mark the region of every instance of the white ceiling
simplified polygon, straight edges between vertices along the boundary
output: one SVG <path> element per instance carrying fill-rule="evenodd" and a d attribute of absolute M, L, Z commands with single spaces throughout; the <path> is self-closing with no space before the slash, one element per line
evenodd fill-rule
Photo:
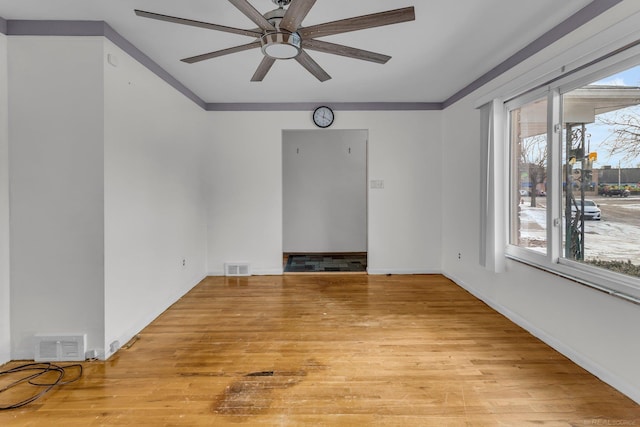
<path fill-rule="evenodd" d="M 207 103 L 270 102 L 442 102 L 588 4 L 591 0 L 319 0 L 303 22 L 304 26 L 415 5 L 416 21 L 326 37 L 323 40 L 390 55 L 392 59 L 384 65 L 311 51 L 309 53 L 333 78 L 322 84 L 293 60 L 278 60 L 262 83 L 249 82 L 263 56 L 258 48 L 193 64 L 182 63 L 179 59 L 251 42 L 248 37 L 147 19 L 136 16 L 132 10 L 139 9 L 227 26 L 250 29 L 257 26 L 227 1 L 215 0 L 0 0 L 0 17 L 5 19 L 54 20 L 99 20 L 105 22 Z M 248 0 L 256 9 L 263 13 L 276 8 L 270 0 Z"/>

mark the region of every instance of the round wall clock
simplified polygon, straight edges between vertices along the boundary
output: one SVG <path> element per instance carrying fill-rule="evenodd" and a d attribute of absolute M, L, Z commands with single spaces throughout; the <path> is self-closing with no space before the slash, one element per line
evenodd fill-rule
<path fill-rule="evenodd" d="M 313 120 L 315 125 L 321 128 L 327 128 L 333 123 L 334 119 L 334 113 L 332 109 L 326 106 L 320 106 L 314 110 L 313 116 Z"/>

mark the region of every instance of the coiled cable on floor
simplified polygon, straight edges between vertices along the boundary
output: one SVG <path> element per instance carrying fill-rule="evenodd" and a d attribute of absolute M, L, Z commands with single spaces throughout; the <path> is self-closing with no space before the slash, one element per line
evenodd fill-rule
<path fill-rule="evenodd" d="M 0 410 L 6 410 L 19 408 L 35 401 L 57 386 L 65 385 L 77 381 L 82 375 L 82 364 L 73 364 L 65 366 L 56 365 L 49 362 L 40 363 L 36 362 L 22 365 L 2 371 L 0 371 L 0 377 L 18 373 L 24 372 L 26 375 L 0 388 L 0 395 L 19 385 L 26 383 L 42 389 L 33 395 L 21 401 L 4 406 L 0 406 Z M 68 369 L 78 369 L 77 375 L 68 380 L 64 380 Z M 55 378 L 53 381 L 44 378 L 48 373 Z"/>

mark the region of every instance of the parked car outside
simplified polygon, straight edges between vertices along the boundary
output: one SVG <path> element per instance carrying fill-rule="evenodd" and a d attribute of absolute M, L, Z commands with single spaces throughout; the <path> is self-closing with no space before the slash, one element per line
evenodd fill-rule
<path fill-rule="evenodd" d="M 589 199 L 584 199 L 584 208 L 581 208 L 580 201 L 576 201 L 577 209 L 583 212 L 583 216 L 585 219 L 600 220 L 601 218 L 601 210 L 598 205 L 594 201 Z M 575 216 L 576 212 L 576 205 L 572 204 L 571 206 L 572 216 Z"/>
<path fill-rule="evenodd" d="M 616 196 L 621 197 L 627 197 L 630 195 L 630 191 L 626 188 L 622 188 L 617 186 L 613 186 L 605 185 L 606 186 L 602 186 L 599 190 L 599 194 L 602 195 L 610 197 Z"/>

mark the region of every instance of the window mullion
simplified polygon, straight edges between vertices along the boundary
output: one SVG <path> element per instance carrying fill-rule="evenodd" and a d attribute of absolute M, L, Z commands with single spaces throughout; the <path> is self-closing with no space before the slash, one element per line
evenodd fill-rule
<path fill-rule="evenodd" d="M 562 154 L 561 97 L 558 89 L 549 91 L 548 97 L 547 112 L 548 116 L 547 125 L 547 131 L 548 149 L 547 157 L 548 161 L 547 182 L 547 238 L 548 244 L 547 251 L 547 255 L 552 263 L 557 263 L 562 253 Z"/>

